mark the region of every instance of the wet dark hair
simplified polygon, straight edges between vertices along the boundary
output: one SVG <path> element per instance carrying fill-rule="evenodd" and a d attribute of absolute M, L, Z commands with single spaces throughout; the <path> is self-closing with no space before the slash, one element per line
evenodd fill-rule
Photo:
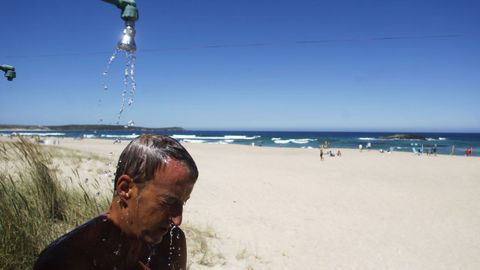
<path fill-rule="evenodd" d="M 120 176 L 125 174 L 131 176 L 135 184 L 142 184 L 153 179 L 156 171 L 164 165 L 166 159 L 169 158 L 183 162 L 189 170 L 190 175 L 192 180 L 195 182 L 198 176 L 198 171 L 195 163 L 193 159 L 187 151 L 179 142 L 169 136 L 144 134 L 131 141 L 123 151 L 120 156 L 117 167 L 114 183 L 114 189 L 116 188 L 117 182 Z"/>

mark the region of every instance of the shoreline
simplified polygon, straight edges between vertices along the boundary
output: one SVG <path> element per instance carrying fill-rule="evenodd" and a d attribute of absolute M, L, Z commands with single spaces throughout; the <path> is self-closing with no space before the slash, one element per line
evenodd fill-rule
<path fill-rule="evenodd" d="M 333 149 L 336 155 L 337 150 L 341 150 L 342 154 L 344 151 L 348 152 L 352 151 L 363 152 L 375 152 L 386 155 L 402 153 L 415 156 L 444 156 L 467 157 L 466 155 L 458 150 L 455 154 L 442 153 L 430 154 L 424 153 L 416 154 L 411 151 L 403 151 L 395 149 L 389 153 L 388 149 L 384 149 L 370 148 L 372 149 L 363 148 L 362 151 L 355 147 L 350 148 L 344 147 L 331 147 L 325 148 L 324 157 L 326 157 L 325 153 Z M 59 143 L 58 146 L 62 146 L 62 142 L 66 142 L 69 146 L 72 142 L 80 142 L 84 140 L 90 140 L 93 142 L 104 144 L 113 144 L 114 138 L 93 138 L 89 137 L 81 138 L 57 136 L 50 136 L 41 136 L 40 139 L 50 142 L 44 145 L 52 145 L 55 141 Z M 301 147 L 297 146 L 293 147 L 285 146 L 255 145 L 236 143 L 198 143 L 186 141 L 185 142 L 178 140 L 184 145 L 223 145 L 238 146 L 250 148 L 265 148 L 267 149 L 271 148 L 278 149 L 276 148 L 287 149 L 299 149 L 319 151 L 319 147 Z M 127 145 L 133 138 L 120 138 L 118 145 Z M 5 136 L 0 136 L 0 140 L 7 141 L 16 139 L 15 137 Z M 473 155 L 467 158 L 480 158 L 480 155 L 477 149 Z M 36 136 L 21 136 L 25 138 L 33 139 Z M 385 152 L 380 153 L 380 149 Z M 415 148 L 419 148 L 417 145 Z"/>

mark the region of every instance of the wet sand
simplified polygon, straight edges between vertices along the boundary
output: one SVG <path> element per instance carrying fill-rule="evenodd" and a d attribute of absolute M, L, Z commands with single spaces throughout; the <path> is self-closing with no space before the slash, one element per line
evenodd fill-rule
<path fill-rule="evenodd" d="M 217 238 L 213 244 L 225 258 L 225 264 L 212 267 L 193 265 L 191 269 L 421 269 L 480 269 L 480 158 L 455 156 L 419 156 L 409 153 L 394 152 L 390 154 L 374 151 L 342 150 L 342 157 L 325 157 L 325 161 L 320 161 L 318 150 L 257 147 L 233 145 L 184 144 L 196 161 L 201 175 L 185 208 L 184 221 L 195 226 L 211 226 Z M 114 163 L 127 143 L 115 144 L 108 140 L 88 139 L 80 140 L 62 139 L 59 146 L 112 157 Z"/>

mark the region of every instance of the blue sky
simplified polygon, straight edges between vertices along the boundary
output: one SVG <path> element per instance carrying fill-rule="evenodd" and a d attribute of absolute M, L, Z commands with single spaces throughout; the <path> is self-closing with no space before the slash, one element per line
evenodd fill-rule
<path fill-rule="evenodd" d="M 480 131 L 480 111 L 478 105 L 480 98 L 480 2 L 475 0 L 385 0 L 287 1 L 245 0 L 177 1 L 137 0 L 140 16 L 137 26 L 137 89 L 134 105 L 126 110 L 121 119 L 122 124 L 132 119 L 136 125 L 154 127 L 179 126 L 189 129 L 383 131 Z M 45 125 L 97 123 L 101 117 L 105 123 L 114 123 L 121 104 L 123 56 L 113 63 L 108 79 L 110 90 L 102 91 L 102 74 L 118 40 L 123 26 L 118 9 L 99 0 L 80 1 L 46 0 L 2 1 L 2 36 L 0 44 L 0 64 L 15 65 L 18 79 L 11 82 L 0 80 L 0 124 L 40 124 Z"/>

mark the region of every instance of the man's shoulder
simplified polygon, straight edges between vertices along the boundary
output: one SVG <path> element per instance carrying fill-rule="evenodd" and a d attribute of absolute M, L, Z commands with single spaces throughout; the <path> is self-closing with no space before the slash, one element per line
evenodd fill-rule
<path fill-rule="evenodd" d="M 93 229 L 102 217 L 97 217 L 78 227 L 57 239 L 48 245 L 40 254 L 35 264 L 34 270 L 53 269 L 82 269 L 80 264 L 86 260 L 91 249 L 91 239 L 95 233 Z"/>

